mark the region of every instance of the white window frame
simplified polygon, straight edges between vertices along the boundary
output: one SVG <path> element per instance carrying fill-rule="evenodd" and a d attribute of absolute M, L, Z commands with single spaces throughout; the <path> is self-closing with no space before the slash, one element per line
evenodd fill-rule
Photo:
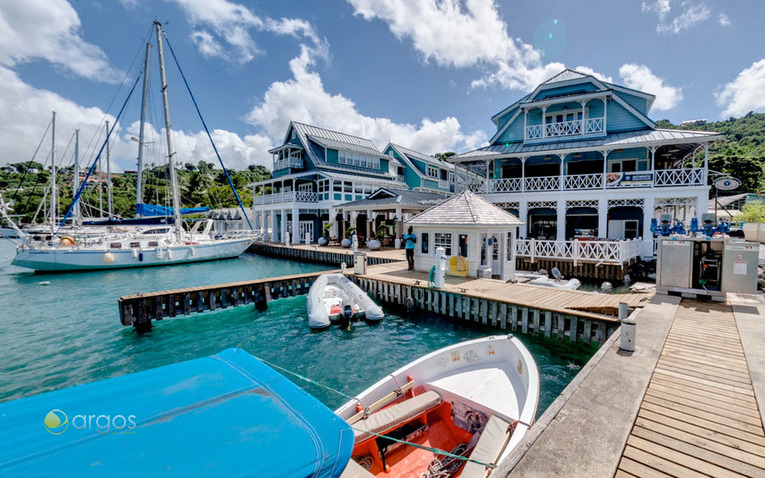
<path fill-rule="evenodd" d="M 439 172 L 440 172 L 438 167 L 427 165 L 426 168 L 426 175 L 430 178 L 438 180 L 440 177 Z"/>
<path fill-rule="evenodd" d="M 453 234 L 450 232 L 435 232 L 433 238 L 433 254 L 435 254 L 435 250 L 439 247 L 444 247 L 446 250 L 446 256 L 450 257 L 453 250 Z"/>

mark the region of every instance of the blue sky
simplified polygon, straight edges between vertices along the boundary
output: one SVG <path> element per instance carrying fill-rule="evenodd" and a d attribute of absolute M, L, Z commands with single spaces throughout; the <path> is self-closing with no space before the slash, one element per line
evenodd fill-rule
<path fill-rule="evenodd" d="M 720 119 L 765 110 L 764 4 L 759 0 L 651 0 L 643 1 L 587 0 L 422 0 L 248 1 L 210 0 L 0 0 L 0 163 L 30 160 L 54 110 L 58 112 L 56 153 L 64 164 L 72 164 L 73 148 L 70 143 L 74 129 L 80 128 L 82 162 L 92 160 L 105 119 L 113 120 L 125 96 L 125 83 L 133 83 L 153 18 L 162 21 L 227 165 L 238 168 L 251 164 L 271 165 L 267 149 L 280 143 L 290 119 L 369 137 L 381 150 L 389 140 L 429 154 L 449 150 L 462 152 L 482 146 L 494 132 L 491 116 L 564 68 L 572 68 L 658 96 L 650 116 L 675 122 L 697 118 Z M 174 70 L 170 69 L 171 115 L 179 161 L 214 160 L 200 124 Z M 111 146 L 114 169 L 134 169 L 139 97 L 134 95 Z M 151 100 L 151 132 L 146 150 L 162 162 L 162 129 L 159 98 Z M 51 146 L 44 143 L 36 159 L 43 161 Z M 150 72 L 156 76 L 157 64 L 153 57 Z"/>

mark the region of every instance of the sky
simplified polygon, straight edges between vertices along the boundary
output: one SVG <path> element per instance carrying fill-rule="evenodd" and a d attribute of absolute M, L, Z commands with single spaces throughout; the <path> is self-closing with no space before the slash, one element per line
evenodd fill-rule
<path fill-rule="evenodd" d="M 675 122 L 703 118 L 713 121 L 765 109 L 765 4 L 760 0 L 542 0 L 291 0 L 269 1 L 197 0 L 0 0 L 0 164 L 28 161 L 50 162 L 50 113 L 56 111 L 56 164 L 74 164 L 74 130 L 80 130 L 79 163 L 89 166 L 104 142 L 105 121 L 116 124 L 109 149 L 113 171 L 136 168 L 141 82 L 126 100 L 142 66 L 146 40 L 152 39 L 154 19 L 160 21 L 225 164 L 241 170 L 251 164 L 272 166 L 268 149 L 281 144 L 291 119 L 368 138 L 381 150 L 390 141 L 429 154 L 447 151 L 465 152 L 483 146 L 496 130 L 490 118 L 566 67 L 657 96 L 649 117 Z M 179 163 L 218 162 L 166 44 L 165 48 L 173 139 Z M 166 157 L 156 55 L 150 61 L 151 93 L 147 111 L 146 162 L 160 164 Z M 123 115 L 115 121 L 124 103 Z"/>

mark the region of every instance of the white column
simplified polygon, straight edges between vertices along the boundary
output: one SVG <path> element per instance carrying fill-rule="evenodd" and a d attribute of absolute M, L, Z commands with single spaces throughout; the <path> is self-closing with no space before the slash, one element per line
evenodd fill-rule
<path fill-rule="evenodd" d="M 333 207 L 330 207 L 328 211 L 328 218 L 330 225 L 330 236 L 336 238 L 338 237 L 337 228 L 336 218 L 337 212 Z"/>
<path fill-rule="evenodd" d="M 521 199 L 523 200 L 519 200 L 519 207 L 518 211 L 519 215 L 519 219 L 523 222 L 523 225 L 519 226 L 519 237 L 528 238 L 528 223 L 527 225 L 528 217 L 528 201 Z"/>
<path fill-rule="evenodd" d="M 608 170 L 607 163 L 607 158 L 610 151 L 606 150 L 600 152 L 603 156 L 603 172 L 601 184 L 604 189 L 606 186 L 606 178 Z"/>
<path fill-rule="evenodd" d="M 282 208 L 281 213 L 281 233 L 279 238 L 279 242 L 283 242 L 285 240 L 287 231 L 287 218 L 288 210 Z"/>
<path fill-rule="evenodd" d="M 366 235 L 368 241 L 370 237 L 371 237 L 373 222 L 375 218 L 370 210 L 367 210 L 366 213 L 367 217 L 366 226 Z"/>
<path fill-rule="evenodd" d="M 658 148 L 654 146 L 649 148 L 651 155 L 651 171 L 655 171 L 655 153 L 657 149 Z"/>
<path fill-rule="evenodd" d="M 486 163 L 486 176 L 485 187 L 485 191 L 487 194 L 490 190 L 490 182 L 489 165 L 491 164 L 491 160 L 487 160 Z"/>
<path fill-rule="evenodd" d="M 396 238 L 400 239 L 403 234 L 403 227 L 404 217 L 403 212 L 401 208 L 397 208 L 395 212 L 396 216 L 395 221 L 394 233 Z"/>
<path fill-rule="evenodd" d="M 709 143 L 705 143 L 704 147 L 705 153 L 704 161 L 703 178 L 703 185 L 706 186 L 708 182 L 708 171 Z M 702 211 L 706 212 L 706 208 Z"/>
<path fill-rule="evenodd" d="M 564 159 L 566 155 L 564 154 L 560 154 L 559 156 L 560 160 L 559 179 L 559 189 L 562 190 L 564 189 L 564 180 L 565 182 L 564 173 Z"/>
<path fill-rule="evenodd" d="M 608 209 L 608 200 L 605 198 L 598 198 L 598 238 L 607 238 L 607 231 Z"/>
<path fill-rule="evenodd" d="M 299 209 L 295 203 L 293 203 L 292 216 L 292 229 L 291 233 L 292 235 L 291 240 L 292 244 L 300 244 L 302 239 L 299 233 Z M 292 187 L 295 187 L 294 182 Z"/>
<path fill-rule="evenodd" d="M 526 140 L 528 139 L 527 128 L 527 112 L 526 108 L 520 108 L 523 110 L 524 114 L 524 140 Z"/>
<path fill-rule="evenodd" d="M 543 138 L 547 136 L 546 127 L 546 106 L 542 106 L 541 108 L 542 112 L 542 136 Z"/>
<path fill-rule="evenodd" d="M 651 220 L 654 216 L 654 196 L 649 196 L 644 198 L 643 215 L 644 213 L 643 223 L 643 232 L 642 230 L 643 245 L 642 256 L 651 256 L 653 253 L 653 234 L 650 229 L 651 224 Z"/>
<path fill-rule="evenodd" d="M 566 220 L 566 201 L 562 199 L 557 201 L 557 240 L 561 241 L 566 239 L 565 235 L 566 229 L 565 218 Z"/>
<path fill-rule="evenodd" d="M 521 174 L 522 172 L 521 181 L 521 192 L 525 192 L 525 162 L 527 158 L 528 157 L 520 157 L 522 169 Z M 526 221 L 526 217 L 521 219 L 525 222 Z"/>

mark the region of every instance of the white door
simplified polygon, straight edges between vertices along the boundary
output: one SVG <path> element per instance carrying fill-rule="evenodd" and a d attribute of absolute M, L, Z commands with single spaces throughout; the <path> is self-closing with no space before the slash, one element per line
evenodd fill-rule
<path fill-rule="evenodd" d="M 492 275 L 500 275 L 501 277 L 503 266 L 500 259 L 500 247 L 503 247 L 502 234 L 496 233 L 481 233 L 481 265 L 491 267 Z"/>
<path fill-rule="evenodd" d="M 312 241 L 314 237 L 313 230 L 313 225 L 314 225 L 313 221 L 299 221 L 299 231 L 301 242 L 304 241 L 305 235 L 306 233 L 310 233 Z"/>

